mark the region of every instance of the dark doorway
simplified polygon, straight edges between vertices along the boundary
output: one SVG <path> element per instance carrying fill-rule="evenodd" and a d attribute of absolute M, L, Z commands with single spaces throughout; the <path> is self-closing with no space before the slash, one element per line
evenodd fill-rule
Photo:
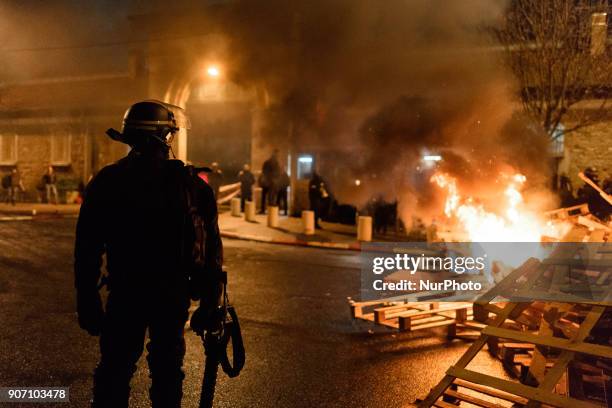
<path fill-rule="evenodd" d="M 213 162 L 218 162 L 225 175 L 224 183 L 233 182 L 244 163 L 250 163 L 251 147 L 251 111 L 250 104 L 242 102 L 209 102 L 207 103 L 190 103 L 188 109 L 191 122 L 187 147 L 187 157 L 189 161 L 197 165 L 209 165 Z"/>

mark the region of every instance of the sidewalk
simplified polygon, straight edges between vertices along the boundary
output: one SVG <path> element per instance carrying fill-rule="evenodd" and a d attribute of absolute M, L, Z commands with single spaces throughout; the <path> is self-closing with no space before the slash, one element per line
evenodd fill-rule
<path fill-rule="evenodd" d="M 238 239 L 279 244 L 317 247 L 322 248 L 360 250 L 360 245 L 356 238 L 356 227 L 340 224 L 321 222 L 322 230 L 316 230 L 314 235 L 303 235 L 302 230 L 302 222 L 300 218 L 280 216 L 278 228 L 267 228 L 267 215 L 256 215 L 256 222 L 246 222 L 243 217 L 232 217 L 229 211 L 221 210 L 219 217 L 219 224 L 222 236 L 228 238 Z M 37 203 L 18 203 L 14 206 L 6 203 L 0 203 L 0 221 L 6 221 L 29 220 L 34 218 L 57 217 L 77 217 L 80 208 L 79 204 L 62 204 L 58 205 Z"/>
<path fill-rule="evenodd" d="M 267 226 L 267 215 L 256 215 L 256 222 L 246 222 L 243 217 L 234 217 L 228 212 L 224 212 L 219 215 L 219 226 L 224 237 L 280 244 L 317 247 L 322 248 L 360 250 L 360 245 L 356 238 L 356 226 L 321 222 L 322 230 L 316 230 L 314 235 L 303 235 L 302 230 L 302 222 L 301 218 L 279 216 L 279 228 L 271 228 Z"/>

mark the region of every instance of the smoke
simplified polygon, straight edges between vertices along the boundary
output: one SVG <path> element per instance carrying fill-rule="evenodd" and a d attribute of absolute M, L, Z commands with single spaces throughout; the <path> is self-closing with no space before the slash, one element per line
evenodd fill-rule
<path fill-rule="evenodd" d="M 0 82 L 8 82 L 45 77 L 70 76 L 105 73 L 124 69 L 127 52 L 120 43 L 125 40 L 127 30 L 126 9 L 124 2 L 117 0 L 94 1 L 90 0 L 56 0 L 52 1 L 36 0 L 7 0 L 0 3 L 0 56 L 2 60 L 0 67 Z M 99 47 L 91 47 L 87 45 L 100 43 L 119 44 Z"/>
<path fill-rule="evenodd" d="M 362 1 L 338 0 L 332 1 L 315 0 L 306 2 L 266 1 L 241 1 L 218 16 L 218 28 L 228 38 L 227 60 L 231 61 L 229 66 L 233 80 L 248 86 L 263 85 L 272 97 L 276 119 L 290 121 L 301 130 L 315 130 L 322 140 L 335 139 L 343 129 L 352 135 L 356 128 L 337 120 L 361 119 L 375 113 L 377 109 L 403 95 L 438 98 L 444 103 L 464 108 L 474 96 L 489 86 L 489 82 L 499 80 L 499 73 L 488 53 L 477 49 L 485 45 L 479 28 L 497 17 L 501 10 L 501 3 L 488 1 L 449 2 L 420 0 Z M 269 134 L 270 138 L 283 138 L 287 135 Z M 299 142 L 300 132 L 294 132 L 295 136 Z"/>
<path fill-rule="evenodd" d="M 170 5 L 164 0 L 132 1 L 129 8 L 117 0 L 106 0 L 93 9 L 90 1 L 63 0 L 49 3 L 38 0 L 27 0 L 0 6 L 4 48 L 52 47 L 60 44 L 120 43 L 128 38 L 126 14 L 150 14 L 152 28 L 170 27 L 176 36 L 193 34 L 219 38 L 212 50 L 193 47 L 177 64 L 192 63 L 205 52 L 222 62 L 228 79 L 246 89 L 255 89 L 263 113 L 259 131 L 268 145 L 293 147 L 298 152 L 301 146 L 323 146 L 329 151 L 341 151 L 321 169 L 324 178 L 332 167 L 340 168 L 343 180 L 361 179 L 361 188 L 337 183 L 332 187 L 339 201 L 361 204 L 376 194 L 391 200 L 398 198 L 410 211 L 423 211 L 436 201 L 427 177 L 428 165 L 420 160 L 424 154 L 442 154 L 441 169 L 459 177 L 462 187 L 477 189 L 494 178 L 498 171 L 510 168 L 525 173 L 530 181 L 543 180 L 546 173 L 546 135 L 530 122 L 514 113 L 517 108 L 515 84 L 499 62 L 501 56 L 484 28 L 498 23 L 507 2 L 503 0 L 468 0 L 460 1 L 428 0 L 299 0 L 176 1 Z M 120 46 L 60 50 L 32 53 L 4 53 L 3 75 L 23 78 L 52 75 L 125 69 L 128 44 Z M 174 25 L 173 14 L 203 15 L 196 25 Z M 139 32 L 132 34 L 137 41 L 147 36 Z M 38 22 L 26 30 L 29 21 Z M 165 51 L 172 52 L 171 41 Z"/>
<path fill-rule="evenodd" d="M 500 171 L 519 171 L 527 175 L 531 183 L 541 183 L 546 173 L 546 134 L 527 119 L 516 114 L 515 85 L 500 64 L 500 50 L 494 48 L 484 28 L 496 24 L 504 10 L 505 2 L 485 0 L 455 2 L 423 0 L 355 1 L 345 0 L 303 2 L 269 1 L 239 1 L 215 19 L 226 40 L 226 55 L 233 80 L 245 86 L 263 87 L 271 102 L 261 130 L 269 145 L 323 145 L 332 149 L 355 145 L 358 155 L 338 155 L 336 164 L 344 169 L 346 178 L 366 180 L 361 189 L 335 185 L 338 199 L 362 203 L 373 195 L 381 195 L 391 200 L 398 198 L 415 211 L 422 211 L 433 202 L 430 182 L 418 178 L 426 169 L 421 161 L 422 154 L 442 154 L 441 169 L 460 178 L 461 187 L 475 190 L 492 181 Z"/>

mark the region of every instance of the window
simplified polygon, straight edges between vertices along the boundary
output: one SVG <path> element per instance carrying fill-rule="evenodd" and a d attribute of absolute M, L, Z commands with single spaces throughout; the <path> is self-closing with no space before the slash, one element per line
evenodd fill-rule
<path fill-rule="evenodd" d="M 551 139 L 551 143 L 550 148 L 551 154 L 555 157 L 563 157 L 564 153 L 564 138 L 565 128 L 563 124 L 559 124 L 553 132 Z"/>
<path fill-rule="evenodd" d="M 16 164 L 17 160 L 17 134 L 0 134 L 0 164 L 5 165 L 12 165 Z"/>
<path fill-rule="evenodd" d="M 63 166 L 71 164 L 71 133 L 64 131 L 59 131 L 51 134 L 51 156 L 50 161 L 52 165 L 56 165 Z"/>
<path fill-rule="evenodd" d="M 313 170 L 313 155 L 299 155 L 297 162 L 297 179 L 307 179 L 311 177 Z"/>

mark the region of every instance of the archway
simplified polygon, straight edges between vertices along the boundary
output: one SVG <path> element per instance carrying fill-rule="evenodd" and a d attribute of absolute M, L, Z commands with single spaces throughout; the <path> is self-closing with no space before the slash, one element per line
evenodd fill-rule
<path fill-rule="evenodd" d="M 212 64 L 197 64 L 196 68 L 190 69 L 183 75 L 171 81 L 163 97 L 164 101 L 187 109 L 191 122 L 191 129 L 187 132 L 181 131 L 176 140 L 175 151 L 179 159 L 200 164 L 209 164 L 214 161 L 219 162 L 232 176 L 238 172 L 243 163 L 250 161 L 256 100 L 252 91 L 243 88 L 228 80 L 222 66 Z"/>

